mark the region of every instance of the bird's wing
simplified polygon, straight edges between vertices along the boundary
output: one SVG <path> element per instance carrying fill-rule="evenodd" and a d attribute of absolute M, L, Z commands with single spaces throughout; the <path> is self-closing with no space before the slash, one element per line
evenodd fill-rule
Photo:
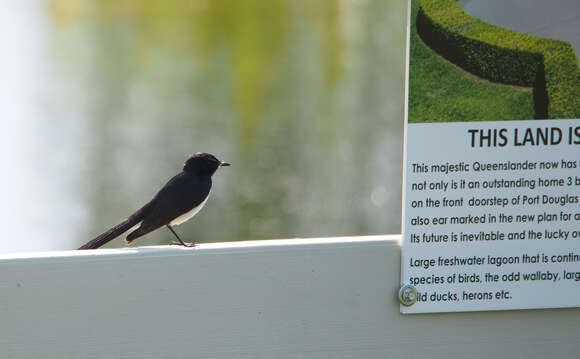
<path fill-rule="evenodd" d="M 169 223 L 174 219 L 189 211 L 203 202 L 206 198 L 211 188 L 211 178 L 201 180 L 195 176 L 182 172 L 171 179 L 158 193 L 151 202 L 151 207 L 140 226 L 140 227 L 128 235 L 127 240 L 131 241 Z"/>

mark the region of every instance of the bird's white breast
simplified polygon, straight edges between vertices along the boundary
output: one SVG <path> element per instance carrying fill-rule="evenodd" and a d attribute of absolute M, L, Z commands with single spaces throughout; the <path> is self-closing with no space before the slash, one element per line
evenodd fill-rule
<path fill-rule="evenodd" d="M 189 211 L 172 220 L 169 225 L 178 225 L 184 223 L 200 211 L 203 207 L 209 198 L 209 193 L 208 195 L 204 201 L 197 206 L 193 208 Z"/>

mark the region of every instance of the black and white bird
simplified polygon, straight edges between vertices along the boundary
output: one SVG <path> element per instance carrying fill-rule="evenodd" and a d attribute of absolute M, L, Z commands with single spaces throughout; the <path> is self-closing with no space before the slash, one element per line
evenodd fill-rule
<path fill-rule="evenodd" d="M 138 238 L 163 226 L 167 227 L 179 241 L 175 243 L 185 246 L 194 246 L 194 243 L 185 243 L 171 227 L 185 222 L 199 212 L 208 200 L 212 185 L 212 176 L 218 168 L 231 165 L 219 160 L 211 154 L 198 152 L 188 158 L 181 172 L 168 181 L 153 199 L 122 222 L 106 231 L 77 249 L 80 250 L 98 248 L 127 231 L 131 230 L 126 239 L 127 244 Z"/>

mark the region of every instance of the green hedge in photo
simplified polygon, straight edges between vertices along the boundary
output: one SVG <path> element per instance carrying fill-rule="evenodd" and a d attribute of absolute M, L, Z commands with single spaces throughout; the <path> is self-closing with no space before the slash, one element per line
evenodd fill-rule
<path fill-rule="evenodd" d="M 536 118 L 580 118 L 580 72 L 574 50 L 570 43 L 557 40 L 546 39 L 501 28 L 471 17 L 458 5 L 457 0 L 421 0 L 417 20 L 417 30 L 424 41 L 435 50 L 450 61 L 470 72 L 488 80 L 507 84 L 533 87 Z"/>
<path fill-rule="evenodd" d="M 417 33 L 416 21 L 419 7 L 419 0 L 412 0 L 411 7 L 409 74 L 408 118 L 410 123 L 454 122 L 481 121 L 529 120 L 535 117 L 533 94 L 530 87 L 525 88 L 491 82 L 480 78 L 460 68 L 436 53 L 433 49 L 425 44 Z"/>

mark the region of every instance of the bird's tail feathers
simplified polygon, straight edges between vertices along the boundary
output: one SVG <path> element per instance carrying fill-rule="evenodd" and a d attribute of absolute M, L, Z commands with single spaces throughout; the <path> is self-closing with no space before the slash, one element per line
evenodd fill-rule
<path fill-rule="evenodd" d="M 142 221 L 143 214 L 142 216 L 140 212 L 137 212 L 136 214 L 126 219 L 122 222 L 96 237 L 79 248 L 77 250 L 91 249 L 95 249 L 100 247 L 110 241 L 114 239 L 123 233 L 135 226 Z"/>

